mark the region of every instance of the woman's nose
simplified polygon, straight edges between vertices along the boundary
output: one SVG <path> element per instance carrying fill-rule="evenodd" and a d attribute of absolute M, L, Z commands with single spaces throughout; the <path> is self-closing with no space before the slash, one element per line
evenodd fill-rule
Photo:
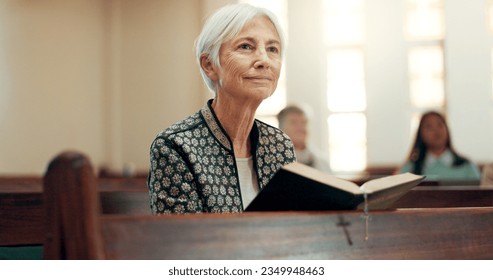
<path fill-rule="evenodd" d="M 258 50 L 257 48 L 254 66 L 256 68 L 268 68 L 269 66 L 269 58 L 266 51 L 260 48 Z"/>

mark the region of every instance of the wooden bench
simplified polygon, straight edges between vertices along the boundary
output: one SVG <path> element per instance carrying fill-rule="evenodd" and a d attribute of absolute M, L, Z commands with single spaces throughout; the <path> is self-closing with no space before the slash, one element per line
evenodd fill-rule
<path fill-rule="evenodd" d="M 44 209 L 42 192 L 43 188 L 43 177 L 0 177 L 0 229 L 0 246 L 27 245 L 43 244 L 45 211 Z M 433 184 L 424 184 L 427 186 L 418 186 L 404 196 L 393 205 L 394 208 L 432 208 L 455 207 L 478 207 L 493 206 L 493 189 L 483 189 L 476 185 L 452 186 Z M 135 178 L 114 177 L 110 178 L 97 178 L 97 185 L 103 214 L 149 214 L 149 202 L 148 191 L 145 178 Z"/>
<path fill-rule="evenodd" d="M 44 242 L 45 222 L 45 211 L 43 197 L 43 177 L 2 177 L 0 181 L 0 246 L 35 245 L 39 245 Z M 97 183 L 101 204 L 103 214 L 143 214 L 150 213 L 148 189 L 144 178 L 98 178 Z"/>
<path fill-rule="evenodd" d="M 391 206 L 394 208 L 440 208 L 463 207 L 493 207 L 493 189 L 484 189 L 477 185 L 451 186 L 447 186 L 417 186 L 398 200 Z"/>
<path fill-rule="evenodd" d="M 76 154 L 63 154 L 50 163 L 45 179 L 45 198 L 48 208 L 49 227 L 47 231 L 45 246 L 45 258 L 50 259 L 493 259 L 493 207 L 433 209 L 415 209 L 371 212 L 369 219 L 363 219 L 363 213 L 355 211 L 325 212 L 299 212 L 175 215 L 160 216 L 144 215 L 101 215 L 96 181 L 90 162 L 86 157 Z"/>

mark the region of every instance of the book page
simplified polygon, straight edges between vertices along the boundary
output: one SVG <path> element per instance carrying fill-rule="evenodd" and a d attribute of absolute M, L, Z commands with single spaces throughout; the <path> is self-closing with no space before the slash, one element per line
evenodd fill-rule
<path fill-rule="evenodd" d="M 356 194 L 362 194 L 363 192 L 358 185 L 352 182 L 342 179 L 338 178 L 326 173 L 306 165 L 296 162 L 283 166 L 282 168 L 290 172 L 298 175 L 304 177 L 308 178 L 326 185 L 341 189 L 348 192 Z"/>
<path fill-rule="evenodd" d="M 365 191 L 368 193 L 373 193 L 382 190 L 401 185 L 405 183 L 412 182 L 417 182 L 423 179 L 424 176 L 417 175 L 407 172 L 409 173 L 405 173 L 396 175 L 388 176 L 372 180 L 365 183 L 361 186 L 361 190 Z"/>

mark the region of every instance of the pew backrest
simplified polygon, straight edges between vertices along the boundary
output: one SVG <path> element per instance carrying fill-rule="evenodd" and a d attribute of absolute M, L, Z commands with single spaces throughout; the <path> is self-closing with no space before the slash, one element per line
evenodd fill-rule
<path fill-rule="evenodd" d="M 48 211 L 51 227 L 47 237 L 47 258 L 104 259 L 493 259 L 493 207 L 436 209 L 416 209 L 370 212 L 369 216 L 357 211 L 319 212 L 295 212 L 179 215 L 156 216 L 148 215 L 101 215 L 96 186 L 89 160 L 81 155 L 64 154 L 52 162 L 45 178 L 46 201 L 58 208 Z"/>
<path fill-rule="evenodd" d="M 367 225 L 363 213 L 355 212 L 291 212 L 228 214 L 178 215 L 150 217 L 108 216 L 102 217 L 103 242 L 105 258 L 112 259 L 243 259 L 433 259 L 493 259 L 493 236 L 493 208 L 468 208 L 466 209 L 421 209 L 390 211 L 382 211 L 371 213 Z"/>
<path fill-rule="evenodd" d="M 81 154 L 73 152 L 64 152 L 50 162 L 44 180 L 44 198 L 46 213 L 46 228 L 43 254 L 45 259 L 99 259 L 103 257 L 101 233 L 99 218 L 101 213 L 99 195 L 97 190 L 96 179 L 93 168 L 87 157 Z"/>
<path fill-rule="evenodd" d="M 43 177 L 2 177 L 0 180 L 0 246 L 40 245 L 44 242 L 45 224 L 45 205 L 43 195 Z M 97 183 L 102 211 L 103 214 L 123 214 L 127 215 L 144 214 L 150 214 L 148 189 L 144 178 L 98 178 Z"/>

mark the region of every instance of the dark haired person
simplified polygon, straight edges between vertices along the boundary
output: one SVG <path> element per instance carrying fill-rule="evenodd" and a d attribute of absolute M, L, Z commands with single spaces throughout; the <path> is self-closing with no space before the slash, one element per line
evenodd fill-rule
<path fill-rule="evenodd" d="M 414 143 L 409 155 L 406 163 L 400 168 L 399 173 L 410 172 L 422 175 L 426 175 L 428 180 L 480 180 L 480 169 L 471 161 L 463 156 L 459 155 L 452 146 L 448 127 L 444 116 L 433 110 L 422 115 Z"/>

